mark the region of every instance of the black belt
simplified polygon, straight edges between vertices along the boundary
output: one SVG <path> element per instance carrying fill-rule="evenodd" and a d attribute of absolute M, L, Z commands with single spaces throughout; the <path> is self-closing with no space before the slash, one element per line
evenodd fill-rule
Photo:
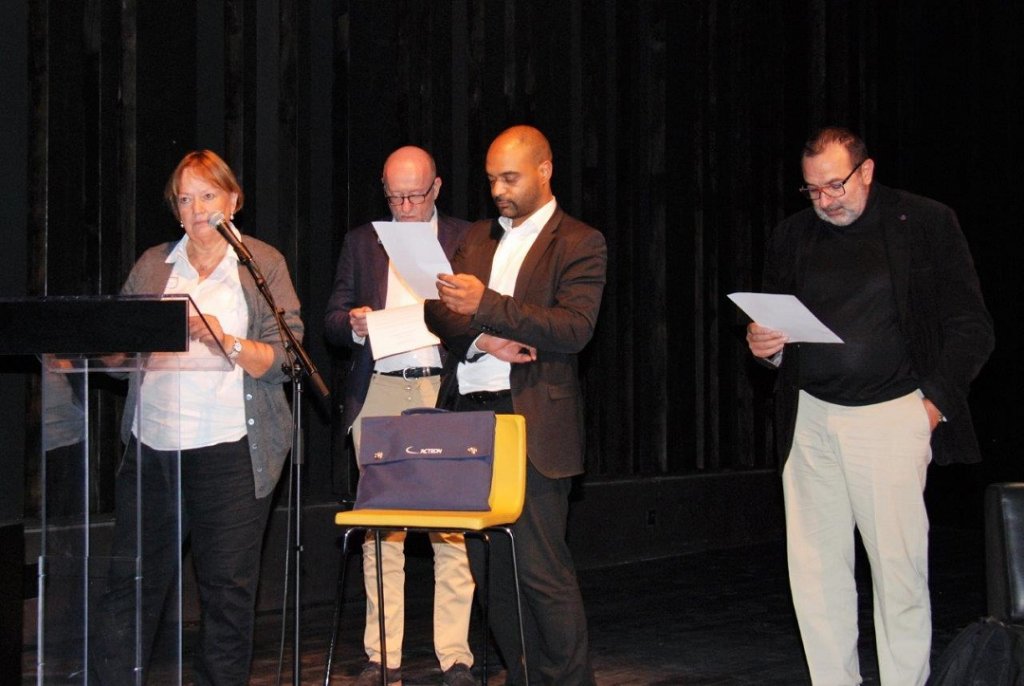
<path fill-rule="evenodd" d="M 488 403 L 511 397 L 511 391 L 507 389 L 498 391 L 480 391 L 461 394 L 460 397 L 475 403 Z"/>
<path fill-rule="evenodd" d="M 443 368 L 435 367 L 412 367 L 399 370 L 384 372 L 376 372 L 382 375 L 394 377 L 401 377 L 406 380 L 411 379 L 436 376 L 441 374 Z"/>

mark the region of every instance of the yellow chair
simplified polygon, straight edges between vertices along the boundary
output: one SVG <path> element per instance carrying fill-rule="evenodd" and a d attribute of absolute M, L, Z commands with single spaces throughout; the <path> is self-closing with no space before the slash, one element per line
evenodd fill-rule
<path fill-rule="evenodd" d="M 373 532 L 376 552 L 378 607 L 384 608 L 382 576 L 381 532 L 393 531 L 458 532 L 470 536 L 478 536 L 487 544 L 490 533 L 502 532 L 509 537 L 515 583 L 520 639 L 523 650 L 523 674 L 528 677 L 518 570 L 512 525 L 520 516 L 524 502 L 527 468 L 525 419 L 522 415 L 500 414 L 496 416 L 494 458 L 488 511 L 382 510 L 363 509 L 339 512 L 335 517 L 335 524 L 346 528 L 342 540 L 342 554 L 332 632 L 327 652 L 324 685 L 329 686 L 342 606 L 350 536 L 355 532 Z M 482 684 L 487 685 L 487 579 L 482 593 L 484 646 L 482 653 Z M 386 679 L 385 613 L 381 610 L 378 614 L 381 646 L 382 685 Z M 487 545 L 488 567 L 490 549 Z"/>

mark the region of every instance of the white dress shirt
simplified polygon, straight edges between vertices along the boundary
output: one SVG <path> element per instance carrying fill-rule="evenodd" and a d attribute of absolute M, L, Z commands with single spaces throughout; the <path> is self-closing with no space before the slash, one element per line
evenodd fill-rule
<path fill-rule="evenodd" d="M 441 368 L 441 359 L 438 345 L 432 345 L 376 359 L 375 372 L 398 371 L 413 367 L 426 367 Z M 396 308 L 416 304 L 420 305 L 420 319 L 423 320 L 423 299 L 416 295 L 396 269 L 393 262 L 389 260 L 387 292 L 385 302 L 385 308 Z M 430 221 L 435 237 L 438 231 L 438 213 L 436 207 Z M 358 343 L 363 343 L 363 337 L 357 337 L 353 331 L 353 339 Z M 427 329 L 424 322 L 423 328 Z"/>
<path fill-rule="evenodd" d="M 242 367 L 236 365 L 232 371 L 185 371 L 181 372 L 149 371 L 144 375 L 140 395 L 142 431 L 140 436 L 138 415 L 133 426 L 133 434 L 147 445 L 158 450 L 181 450 L 199 448 L 238 440 L 247 434 L 245 416 Z M 216 316 L 225 332 L 236 337 L 244 337 L 248 326 L 248 312 L 239 277 L 237 255 L 230 249 L 208 277 L 200 281 L 198 273 L 189 261 L 186 250 L 189 239 L 186 234 L 174 248 L 166 261 L 174 265 L 164 290 L 164 294 L 189 294 L 202 314 Z M 191 346 L 204 345 L 193 340 Z"/>
<path fill-rule="evenodd" d="M 514 294 L 519 271 L 526 256 L 544 227 L 552 217 L 557 207 L 556 199 L 552 198 L 517 227 L 513 227 L 511 218 L 499 217 L 498 222 L 505 231 L 497 247 L 492 263 L 488 287 L 501 294 L 510 296 Z M 510 388 L 509 376 L 511 364 L 486 353 L 475 362 L 460 362 L 457 371 L 460 393 L 506 390 Z M 473 345 L 468 352 L 470 357 L 479 350 Z"/>

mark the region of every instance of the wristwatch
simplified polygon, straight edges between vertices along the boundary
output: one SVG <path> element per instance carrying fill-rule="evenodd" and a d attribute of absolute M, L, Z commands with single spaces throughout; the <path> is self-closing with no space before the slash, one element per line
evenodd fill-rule
<path fill-rule="evenodd" d="M 242 346 L 241 339 L 237 337 L 234 337 L 234 341 L 232 346 L 228 353 L 228 358 L 233 361 L 239 356 L 242 351 Z"/>

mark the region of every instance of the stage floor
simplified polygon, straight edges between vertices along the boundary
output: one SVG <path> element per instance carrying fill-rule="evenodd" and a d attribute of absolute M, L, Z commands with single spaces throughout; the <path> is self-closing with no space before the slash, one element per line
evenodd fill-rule
<path fill-rule="evenodd" d="M 652 686 L 671 685 L 716 686 L 809 684 L 788 590 L 783 542 L 776 542 L 581 572 L 580 577 L 588 615 L 593 664 L 599 686 Z M 984 547 L 981 531 L 937 529 L 931 532 L 931 583 L 934 630 L 932 663 L 960 629 L 985 614 Z M 430 589 L 416 586 L 431 574 L 425 560 L 411 558 L 408 582 L 413 599 L 408 608 L 403 670 L 404 686 L 440 685 L 440 675 L 430 642 Z M 304 611 L 302 684 L 322 684 L 326 643 L 332 608 L 318 607 Z M 351 684 L 362 665 L 361 643 L 363 604 L 361 600 L 346 604 L 332 684 Z M 861 626 L 861 669 L 865 684 L 879 684 L 871 612 L 871 595 L 866 560 L 858 558 Z M 252 684 L 263 686 L 278 684 L 279 617 L 262 617 Z M 492 650 L 489 662 L 489 684 L 500 686 L 506 682 L 500 662 Z M 286 657 L 280 683 L 292 684 L 290 651 Z M 474 631 L 474 648 L 480 636 Z"/>
<path fill-rule="evenodd" d="M 715 686 L 767 685 L 794 686 L 809 684 L 787 584 L 784 543 L 779 541 L 580 572 L 580 577 L 589 623 L 591 656 L 599 686 L 655 686 L 672 685 Z M 933 663 L 961 628 L 985 614 L 984 540 L 980 530 L 935 528 L 931 535 L 931 584 L 933 619 Z M 431 643 L 431 563 L 426 543 L 420 553 L 413 542 L 407 565 L 407 614 L 403 669 L 404 686 L 436 685 L 442 682 Z M 291 613 L 287 619 L 284 658 L 279 660 L 282 619 L 279 613 L 259 615 L 251 685 L 293 684 Z M 333 606 L 320 605 L 303 610 L 301 638 L 301 684 L 322 684 Z M 361 595 L 345 603 L 331 684 L 341 686 L 351 684 L 363 665 L 362 642 L 364 604 Z M 861 670 L 865 684 L 879 684 L 871 612 L 872 603 L 867 563 L 859 549 L 858 568 Z M 489 684 L 504 686 L 504 670 L 492 646 L 488 662 Z M 26 649 L 22 685 L 34 684 L 33 655 Z M 165 684 L 159 665 L 155 663 L 150 686 Z M 475 618 L 471 641 L 475 651 L 481 638 Z M 196 627 L 190 624 L 185 633 L 186 643 L 195 637 Z"/>

